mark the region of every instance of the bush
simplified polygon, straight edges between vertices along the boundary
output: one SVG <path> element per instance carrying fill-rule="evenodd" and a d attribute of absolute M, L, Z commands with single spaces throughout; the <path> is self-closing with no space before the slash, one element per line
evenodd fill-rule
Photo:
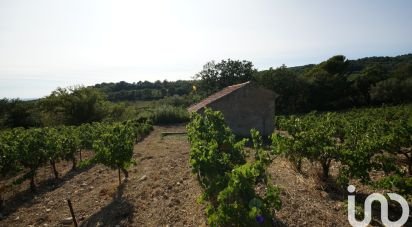
<path fill-rule="evenodd" d="M 186 109 L 180 107 L 176 107 L 168 105 L 161 105 L 163 106 L 156 107 L 153 111 L 151 115 L 152 120 L 154 124 L 167 124 L 180 123 L 187 122 L 189 119 L 189 114 Z"/>

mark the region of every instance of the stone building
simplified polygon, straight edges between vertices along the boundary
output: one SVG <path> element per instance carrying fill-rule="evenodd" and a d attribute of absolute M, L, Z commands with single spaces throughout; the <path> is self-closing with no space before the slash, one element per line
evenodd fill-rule
<path fill-rule="evenodd" d="M 203 113 L 205 107 L 220 111 L 222 112 L 228 125 L 236 135 L 250 137 L 250 129 L 254 128 L 260 131 L 261 134 L 265 136 L 271 135 L 274 129 L 275 103 L 276 94 L 272 91 L 259 86 L 252 82 L 243 83 L 229 86 L 211 95 L 198 103 L 193 105 L 188 108 L 189 112 Z"/>

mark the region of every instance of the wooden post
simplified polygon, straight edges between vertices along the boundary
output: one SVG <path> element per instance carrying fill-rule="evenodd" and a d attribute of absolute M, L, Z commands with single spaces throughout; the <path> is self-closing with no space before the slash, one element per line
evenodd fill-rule
<path fill-rule="evenodd" d="M 70 211 L 72 218 L 73 223 L 75 227 L 78 227 L 78 225 L 73 209 L 72 204 L 70 199 L 67 199 L 67 201 Z"/>
<path fill-rule="evenodd" d="M 118 167 L 118 175 L 119 183 L 119 187 L 121 184 L 121 176 L 120 167 Z"/>
<path fill-rule="evenodd" d="M 4 202 L 2 194 L 0 194 L 0 209 L 4 208 L 3 207 L 3 204 Z M 2 187 L 2 189 L 3 189 L 3 188 Z"/>

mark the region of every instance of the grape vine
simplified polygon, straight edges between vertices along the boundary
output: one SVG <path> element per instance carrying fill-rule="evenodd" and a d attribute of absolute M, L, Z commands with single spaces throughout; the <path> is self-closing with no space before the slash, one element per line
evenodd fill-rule
<path fill-rule="evenodd" d="M 331 162 L 337 162 L 339 167 L 338 183 L 343 187 L 347 185 L 351 179 L 358 179 L 365 183 L 375 184 L 387 188 L 391 185 L 400 192 L 408 192 L 404 189 L 411 187 L 412 145 L 412 106 L 403 106 L 375 108 L 356 110 L 340 113 L 312 113 L 300 116 L 281 116 L 276 118 L 277 130 L 272 136 L 272 148 L 274 153 L 282 154 L 290 159 L 299 169 L 302 161 L 307 160 L 314 163 L 321 165 L 323 181 L 328 179 Z M 373 171 L 382 171 L 389 177 L 378 182 L 372 182 L 369 174 Z M 402 155 L 405 161 L 396 162 Z"/>
<path fill-rule="evenodd" d="M 275 186 L 268 183 L 266 169 L 271 160 L 271 155 L 262 148 L 262 140 L 259 134 L 256 130 L 251 130 L 255 151 L 255 160 L 251 162 L 246 162 L 246 153 L 244 147 L 247 140 L 236 141 L 235 137 L 224 121 L 222 113 L 206 109 L 203 115 L 194 113 L 191 117 L 191 121 L 187 127 L 189 140 L 191 144 L 190 161 L 194 173 L 196 173 L 204 191 L 203 199 L 208 205 L 207 211 L 208 221 L 211 226 L 225 226 L 229 225 L 240 226 L 244 226 L 271 225 L 274 212 L 282 207 L 279 194 L 279 189 Z M 257 191 L 256 188 L 265 188 L 261 191 Z"/>
<path fill-rule="evenodd" d="M 153 128 L 148 122 L 129 121 L 121 123 L 100 123 L 86 124 L 78 126 L 62 126 L 54 128 L 50 127 L 26 129 L 18 128 L 5 130 L 0 132 L 0 175 L 3 177 L 13 177 L 23 172 L 23 176 L 16 180 L 15 183 L 20 183 L 27 179 L 30 179 L 30 187 L 34 192 L 36 189 L 35 179 L 38 168 L 50 164 L 55 178 L 59 178 L 59 173 L 55 164 L 62 160 L 72 161 L 72 170 L 76 169 L 78 165 L 77 154 L 81 157 L 81 150 L 94 150 L 95 155 L 86 163 L 100 163 L 111 168 L 117 168 L 123 172 L 127 178 L 128 175 L 127 168 L 133 162 L 132 158 L 134 142 L 150 133 Z"/>

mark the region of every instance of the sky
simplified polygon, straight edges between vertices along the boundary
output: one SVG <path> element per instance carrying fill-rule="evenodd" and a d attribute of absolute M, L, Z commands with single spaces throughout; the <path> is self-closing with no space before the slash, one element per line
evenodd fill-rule
<path fill-rule="evenodd" d="M 395 56 L 412 52 L 412 0 L 347 0 L 343 1 L 331 0 L 313 0 L 309 1 L 285 0 L 192 0 L 129 0 L 0 0 L 0 98 L 39 98 L 47 95 L 56 88 L 77 85 L 92 85 L 96 83 L 125 81 L 129 82 L 165 80 L 191 79 L 207 61 L 228 59 L 252 61 L 255 67 L 260 70 L 283 65 L 292 66 L 318 63 L 338 54 L 342 54 L 351 59 L 373 56 Z"/>

